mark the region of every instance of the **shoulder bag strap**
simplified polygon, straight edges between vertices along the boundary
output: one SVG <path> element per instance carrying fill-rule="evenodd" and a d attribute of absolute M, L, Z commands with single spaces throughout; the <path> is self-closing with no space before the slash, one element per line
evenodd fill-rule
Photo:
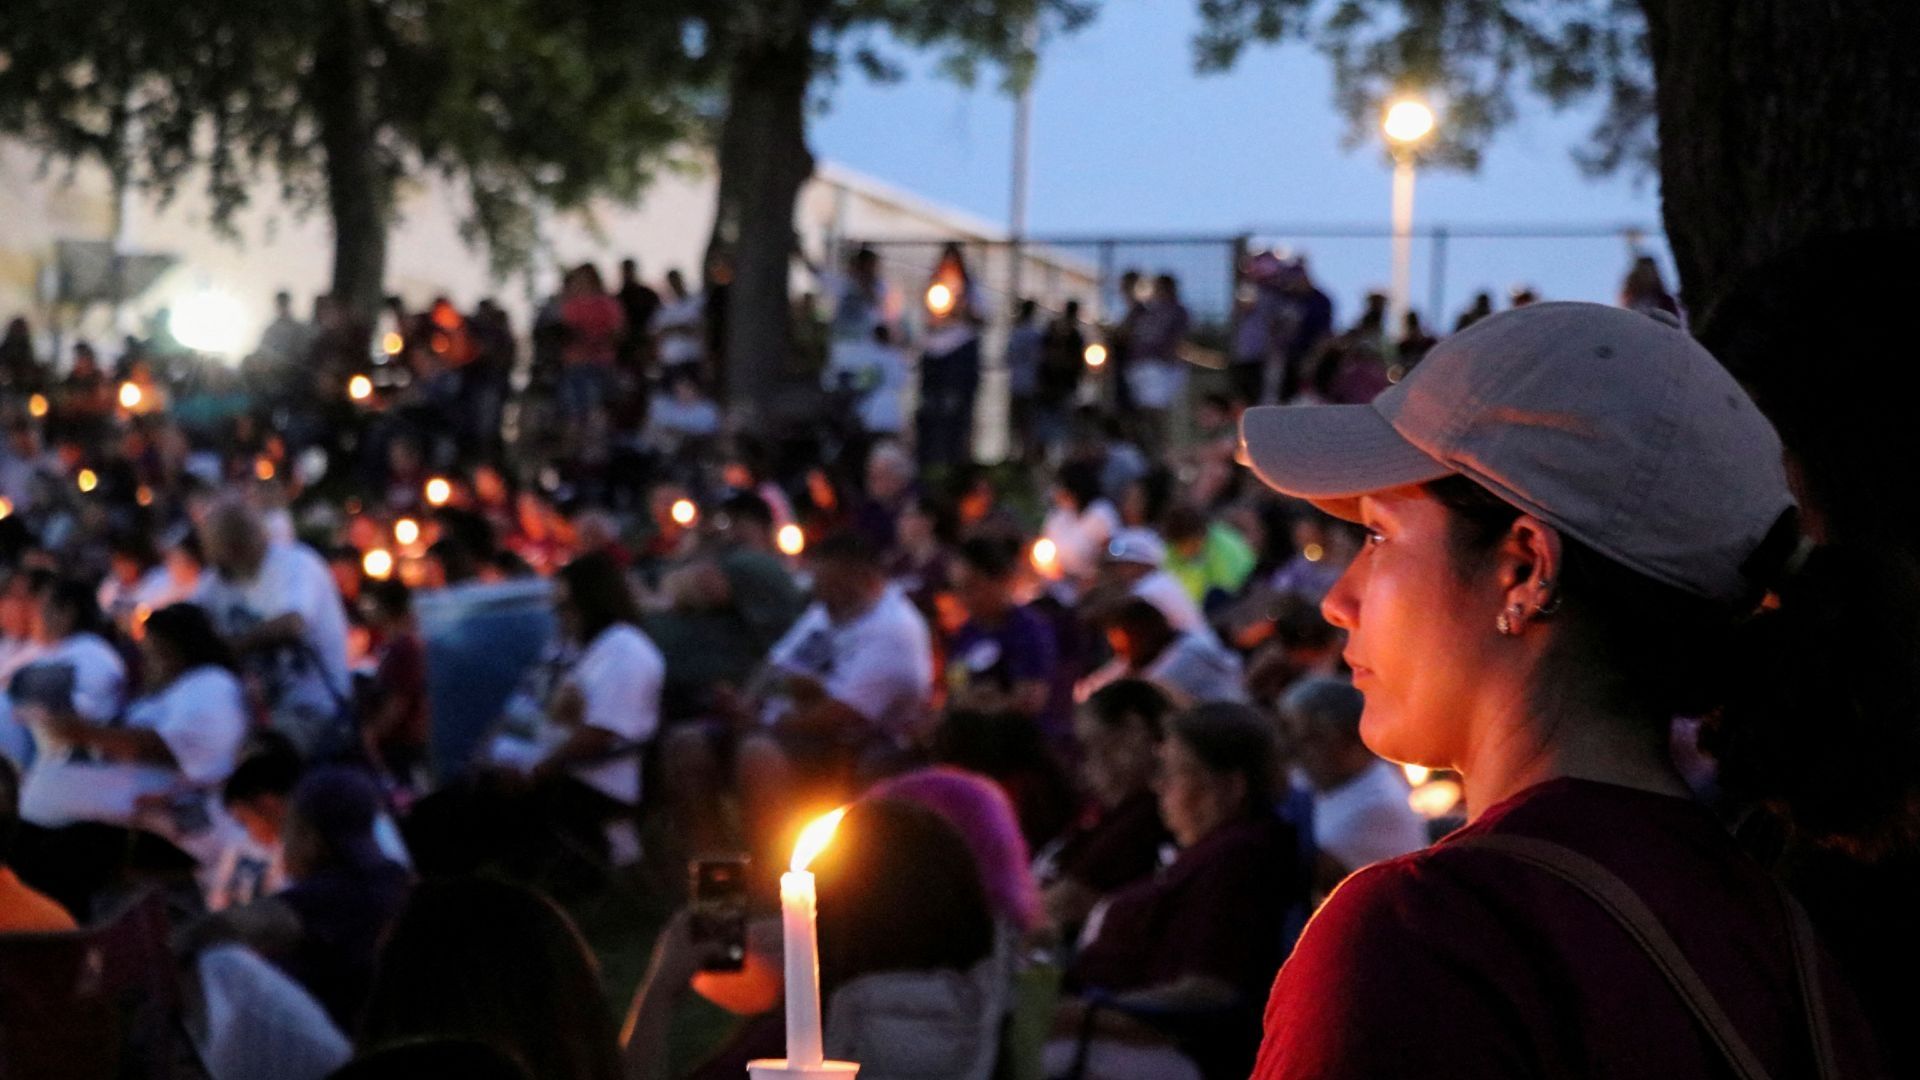
<path fill-rule="evenodd" d="M 1455 840 L 1452 845 L 1498 852 L 1537 866 L 1576 887 L 1593 900 L 1627 932 L 1654 963 L 1741 1080 L 1768 1080 L 1770 1076 L 1659 920 L 1634 891 L 1616 875 L 1588 857 L 1559 844 L 1541 839 L 1504 834 L 1484 834 Z"/>
<path fill-rule="evenodd" d="M 1776 881 L 1775 885 L 1784 909 L 1795 960 L 1796 976 L 1812 1042 L 1817 1077 L 1821 1080 L 1836 1080 L 1840 1075 L 1834 1056 L 1831 1027 L 1820 976 L 1821 964 L 1817 939 L 1808 916 L 1784 885 Z"/>

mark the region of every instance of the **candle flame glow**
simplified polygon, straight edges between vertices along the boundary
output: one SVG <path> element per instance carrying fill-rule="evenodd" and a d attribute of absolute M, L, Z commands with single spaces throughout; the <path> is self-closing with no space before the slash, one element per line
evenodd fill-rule
<path fill-rule="evenodd" d="M 796 843 L 791 865 L 792 872 L 804 872 L 812 862 L 828 845 L 848 808 L 841 807 L 814 820 L 803 829 Z"/>
<path fill-rule="evenodd" d="M 1058 555 L 1057 545 L 1051 539 L 1043 537 L 1036 540 L 1033 545 L 1031 558 L 1035 567 L 1044 573 L 1051 573 L 1057 565 Z"/>
<path fill-rule="evenodd" d="M 1426 767 L 1417 765 L 1403 765 L 1403 772 L 1409 784 L 1414 787 L 1418 787 L 1431 778 L 1431 770 Z"/>
<path fill-rule="evenodd" d="M 1098 368 L 1104 365 L 1108 358 L 1108 351 L 1105 345 L 1098 343 L 1088 344 L 1085 350 L 1084 356 L 1087 367 Z"/>
<path fill-rule="evenodd" d="M 424 488 L 425 498 L 429 504 L 436 507 L 443 506 L 450 501 L 452 493 L 451 484 L 447 479 L 436 477 L 428 481 Z"/>
<path fill-rule="evenodd" d="M 48 399 L 45 395 L 36 393 L 29 398 L 28 409 L 31 416 L 35 418 L 42 418 L 48 414 L 50 407 Z"/>
<path fill-rule="evenodd" d="M 781 527 L 778 531 L 776 539 L 777 546 L 781 552 L 789 556 L 799 556 L 805 549 L 805 538 L 803 530 L 798 526 L 793 524 L 789 524 Z"/>
<path fill-rule="evenodd" d="M 373 390 L 372 381 L 366 375 L 354 375 L 348 383 L 348 394 L 351 399 L 357 401 L 364 401 L 371 397 Z"/>
<path fill-rule="evenodd" d="M 130 381 L 122 384 L 119 391 L 118 400 L 122 408 L 129 410 L 137 409 L 141 405 L 144 395 L 140 387 Z"/>
<path fill-rule="evenodd" d="M 697 515 L 697 508 L 691 500 L 683 498 L 675 501 L 672 505 L 671 510 L 672 519 L 679 525 L 688 526 L 693 523 Z"/>
<path fill-rule="evenodd" d="M 953 290 L 944 283 L 934 283 L 927 291 L 926 300 L 929 311 L 936 316 L 943 317 L 952 311 L 954 307 L 954 297 Z"/>
<path fill-rule="evenodd" d="M 394 561 L 391 553 L 383 549 L 372 549 L 365 554 L 362 565 L 367 576 L 379 580 L 385 580 L 393 573 Z"/>
<path fill-rule="evenodd" d="M 421 530 L 419 523 L 411 518 L 401 518 L 395 523 L 394 532 L 396 541 L 404 546 L 411 545 L 420 540 Z"/>

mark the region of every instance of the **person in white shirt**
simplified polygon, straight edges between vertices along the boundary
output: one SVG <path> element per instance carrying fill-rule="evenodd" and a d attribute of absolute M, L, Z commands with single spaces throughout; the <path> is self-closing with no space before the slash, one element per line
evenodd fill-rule
<path fill-rule="evenodd" d="M 657 338 L 659 359 L 663 370 L 682 368 L 697 369 L 703 360 L 705 351 L 705 294 L 690 293 L 680 270 L 674 269 L 667 274 L 668 295 L 655 313 L 649 329 Z"/>
<path fill-rule="evenodd" d="M 748 701 L 758 703 L 761 730 L 742 739 L 737 754 L 735 783 L 745 806 L 749 828 L 762 838 L 775 834 L 791 811 L 794 784 L 802 777 L 879 768 L 928 736 L 933 678 L 931 635 L 924 618 L 899 589 L 889 584 L 877 553 L 854 533 L 829 535 L 808 551 L 815 600 L 771 650 L 766 666 L 747 689 Z"/>
<path fill-rule="evenodd" d="M 1127 595 L 1145 600 L 1161 611 L 1175 631 L 1212 639 L 1216 637 L 1199 606 L 1179 580 L 1163 568 L 1167 551 L 1164 541 L 1149 528 L 1129 528 L 1118 532 L 1107 546 L 1102 561 L 1105 577 L 1125 589 Z"/>
<path fill-rule="evenodd" d="M 852 396 L 854 409 L 866 433 L 877 436 L 898 436 L 903 428 L 902 398 L 908 379 L 906 359 L 901 349 L 895 345 L 889 329 L 879 326 L 865 342 L 835 341 L 827 367 L 822 375 L 822 388 L 830 393 L 844 392 Z"/>
<path fill-rule="evenodd" d="M 1113 504 L 1101 495 L 1100 468 L 1087 461 L 1069 461 L 1058 470 L 1052 492 L 1052 506 L 1043 523 L 1040 537 L 1052 546 L 1052 564 L 1039 566 L 1043 574 L 1060 584 L 1069 601 L 1093 579 L 1110 540 L 1122 529 L 1121 517 Z"/>
<path fill-rule="evenodd" d="M 234 770 L 249 726 L 243 692 L 232 670 L 233 656 L 202 609 L 184 604 L 161 609 L 149 618 L 140 648 L 148 692 L 129 706 L 123 723 L 111 727 L 87 721 L 76 713 L 24 703 L 18 708 L 50 739 L 96 760 L 42 758 L 28 774 L 34 820 L 47 826 L 87 820 L 140 827 L 163 836 L 210 868 L 224 847 L 218 790 Z"/>
<path fill-rule="evenodd" d="M 559 737 L 542 756 L 536 775 L 568 775 L 627 809 L 637 806 L 641 795 L 638 750 L 657 733 L 665 664 L 660 651 L 638 627 L 642 615 L 620 568 L 605 554 L 589 554 L 564 565 L 554 579 L 554 606 L 563 640 L 580 651 L 565 669 L 547 705 L 547 716 Z"/>
<path fill-rule="evenodd" d="M 261 516 L 241 499 L 228 499 L 215 506 L 200 526 L 209 572 L 203 575 L 196 598 L 239 657 L 243 671 L 264 698 L 272 727 L 288 736 L 305 756 L 324 757 L 346 747 L 351 737 L 345 713 L 350 676 L 348 664 L 348 620 L 341 594 L 325 560 L 298 542 L 271 541 Z"/>
<path fill-rule="evenodd" d="M 1244 668 L 1239 656 L 1219 642 L 1214 635 L 1176 630 L 1159 608 L 1145 598 L 1133 597 L 1124 601 L 1105 618 L 1106 635 L 1115 658 L 1085 678 L 1076 689 L 1076 699 L 1084 701 L 1102 687 L 1122 678 L 1137 678 L 1153 683 L 1180 707 L 1219 701 L 1240 702 L 1245 701 Z"/>
<path fill-rule="evenodd" d="M 1325 893 L 1349 874 L 1370 864 L 1418 850 L 1428 845 L 1427 822 L 1408 804 L 1409 787 L 1400 768 L 1375 756 L 1359 737 L 1364 697 L 1346 680 L 1317 676 L 1297 682 L 1281 696 L 1277 708 L 1283 740 L 1313 793 L 1313 839 L 1320 856 L 1314 872 L 1316 890 Z"/>

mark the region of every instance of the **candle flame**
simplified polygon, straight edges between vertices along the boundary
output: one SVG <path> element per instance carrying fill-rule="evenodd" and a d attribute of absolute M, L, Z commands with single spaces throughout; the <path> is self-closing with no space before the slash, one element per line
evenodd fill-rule
<path fill-rule="evenodd" d="M 1095 343 L 1088 345 L 1085 350 L 1084 357 L 1087 367 L 1098 368 L 1104 365 L 1108 358 L 1108 350 L 1103 344 Z"/>
<path fill-rule="evenodd" d="M 83 493 L 90 493 L 98 486 L 98 476 L 92 469 L 81 469 L 77 476 L 77 488 Z"/>
<path fill-rule="evenodd" d="M 848 808 L 841 807 L 814 820 L 803 829 L 796 843 L 790 869 L 795 872 L 803 872 L 826 847 L 831 840 Z"/>
<path fill-rule="evenodd" d="M 136 384 L 130 381 L 122 384 L 119 391 L 118 399 L 122 408 L 129 410 L 137 409 L 141 405 L 144 395 L 142 389 Z"/>
<path fill-rule="evenodd" d="M 396 541 L 404 546 L 411 545 L 419 541 L 421 530 L 419 523 L 411 518 L 401 518 L 395 523 L 394 532 Z"/>
<path fill-rule="evenodd" d="M 394 567 L 394 560 L 390 552 L 383 549 L 374 549 L 367 552 L 363 558 L 362 567 L 367 576 L 379 580 L 386 580 L 392 574 Z"/>
<path fill-rule="evenodd" d="M 48 413 L 50 408 L 49 401 L 45 395 L 36 393 L 30 397 L 28 407 L 29 414 L 35 418 L 45 417 Z"/>
<path fill-rule="evenodd" d="M 1431 770 L 1426 767 L 1417 765 L 1403 765 L 1403 772 L 1410 786 L 1419 787 L 1428 781 L 1431 777 Z"/>
<path fill-rule="evenodd" d="M 348 383 L 348 391 L 350 398 L 356 401 L 364 401 L 371 397 L 373 390 L 373 385 L 370 379 L 364 375 L 354 375 Z"/>
<path fill-rule="evenodd" d="M 776 541 L 779 550 L 789 556 L 798 556 L 805 550 L 805 538 L 804 533 L 798 525 L 788 524 L 778 530 Z"/>
<path fill-rule="evenodd" d="M 684 498 L 675 501 L 672 505 L 671 510 L 672 519 L 681 526 L 688 526 L 693 523 L 697 515 L 697 509 L 694 503 L 690 500 Z"/>
<path fill-rule="evenodd" d="M 451 484 L 447 479 L 436 477 L 428 481 L 424 488 L 425 497 L 429 504 L 436 507 L 442 506 L 450 501 L 452 493 Z"/>
<path fill-rule="evenodd" d="M 404 348 L 404 339 L 399 333 L 390 331 L 384 335 L 382 344 L 384 352 L 390 356 L 398 355 Z"/>
<path fill-rule="evenodd" d="M 927 291 L 926 300 L 929 311 L 937 317 L 943 317 L 951 312 L 955 305 L 954 291 L 945 283 L 934 283 Z"/>
<path fill-rule="evenodd" d="M 1031 556 L 1034 566 L 1043 573 L 1051 574 L 1057 566 L 1058 552 L 1056 543 L 1049 538 L 1041 537 L 1034 542 Z"/>

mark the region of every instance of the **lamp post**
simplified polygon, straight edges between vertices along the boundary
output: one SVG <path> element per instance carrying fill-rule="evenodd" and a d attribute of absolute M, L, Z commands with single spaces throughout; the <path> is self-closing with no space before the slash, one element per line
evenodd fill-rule
<path fill-rule="evenodd" d="M 1402 98 L 1392 103 L 1383 116 L 1382 129 L 1394 161 L 1392 192 L 1392 263 L 1387 333 L 1390 338 L 1403 332 L 1409 303 L 1412 226 L 1415 173 L 1415 151 L 1431 134 L 1435 126 L 1435 114 L 1429 105 L 1415 98 Z"/>

